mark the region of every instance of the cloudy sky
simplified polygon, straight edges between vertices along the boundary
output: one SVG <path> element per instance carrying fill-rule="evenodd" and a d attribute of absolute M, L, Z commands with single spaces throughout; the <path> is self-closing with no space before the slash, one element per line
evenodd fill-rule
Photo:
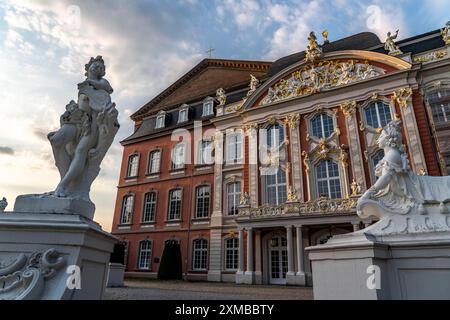
<path fill-rule="evenodd" d="M 95 1 L 89 0 L 0 0 L 0 110 L 1 114 L 0 137 L 0 197 L 6 196 L 12 208 L 16 195 L 27 193 L 39 193 L 52 190 L 58 182 L 58 175 L 46 137 L 47 133 L 58 128 L 60 115 L 68 101 L 77 97 L 76 84 L 83 79 L 83 67 L 91 56 L 103 55 L 107 66 L 107 78 L 115 90 L 113 98 L 119 108 L 121 129 L 103 164 L 100 176 L 94 184 L 91 194 L 97 206 L 96 220 L 106 229 L 110 231 L 122 151 L 119 141 L 132 133 L 132 123 L 128 116 L 205 57 L 207 48 L 214 47 L 213 58 L 272 60 L 305 48 L 309 31 L 314 30 L 318 33 L 328 28 L 331 41 L 367 30 L 374 32 L 383 40 L 387 31 L 400 29 L 399 39 L 441 28 L 448 19 L 448 0 L 397 1 L 319 0 L 276 1 L 272 0 L 148 0 L 144 1 L 104 0 Z"/>

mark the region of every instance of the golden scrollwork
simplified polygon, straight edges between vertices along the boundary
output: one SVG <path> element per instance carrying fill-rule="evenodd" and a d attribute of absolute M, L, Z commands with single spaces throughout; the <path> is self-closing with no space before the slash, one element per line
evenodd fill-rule
<path fill-rule="evenodd" d="M 344 169 L 348 167 L 348 155 L 346 151 L 345 150 L 345 145 L 341 145 L 339 148 L 339 161 L 341 165 Z"/>
<path fill-rule="evenodd" d="M 289 115 L 285 118 L 284 123 L 290 127 L 291 129 L 295 129 L 300 118 L 300 114 L 299 113 L 296 113 Z"/>
<path fill-rule="evenodd" d="M 305 168 L 305 171 L 308 172 L 309 172 L 310 168 L 309 163 L 309 156 L 307 152 L 305 151 L 303 151 L 301 155 L 302 155 L 303 158 L 304 156 L 303 164 Z"/>
<path fill-rule="evenodd" d="M 447 49 L 443 49 L 445 50 L 441 50 L 432 52 L 422 55 L 418 56 L 413 59 L 414 62 L 425 63 L 435 61 L 442 59 L 447 56 L 448 52 Z"/>
<path fill-rule="evenodd" d="M 361 194 L 361 188 L 359 184 L 353 179 L 352 183 L 351 184 L 351 192 L 352 190 L 351 196 L 359 196 L 357 195 Z"/>
<path fill-rule="evenodd" d="M 360 121 L 359 127 L 360 131 L 365 131 L 366 128 L 364 122 L 362 121 Z"/>
<path fill-rule="evenodd" d="M 288 202 L 293 202 L 298 201 L 298 199 L 295 188 L 293 186 L 289 186 L 288 190 L 287 199 Z"/>
<path fill-rule="evenodd" d="M 340 105 L 340 107 L 344 115 L 348 118 L 350 118 L 354 113 L 356 111 L 357 105 L 356 101 L 348 101 Z"/>
<path fill-rule="evenodd" d="M 259 128 L 259 124 L 257 123 L 252 123 L 244 125 L 240 128 L 245 131 L 256 130 Z"/>
<path fill-rule="evenodd" d="M 409 88 L 402 88 L 395 91 L 392 96 L 392 100 L 396 101 L 400 106 L 400 107 L 404 108 L 408 107 L 410 99 L 413 93 L 412 89 L 408 87 Z"/>

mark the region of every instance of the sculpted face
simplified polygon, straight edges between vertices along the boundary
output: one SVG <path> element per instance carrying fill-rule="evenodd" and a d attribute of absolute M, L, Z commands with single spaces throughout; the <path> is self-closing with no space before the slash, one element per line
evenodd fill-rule
<path fill-rule="evenodd" d="M 92 63 L 88 71 L 91 76 L 92 77 L 97 78 L 101 78 L 104 74 L 104 66 L 101 62 L 97 61 L 93 63 Z"/>
<path fill-rule="evenodd" d="M 378 146 L 381 148 L 385 147 L 388 140 L 388 137 L 385 131 L 383 129 L 382 131 L 377 141 L 378 141 Z"/>

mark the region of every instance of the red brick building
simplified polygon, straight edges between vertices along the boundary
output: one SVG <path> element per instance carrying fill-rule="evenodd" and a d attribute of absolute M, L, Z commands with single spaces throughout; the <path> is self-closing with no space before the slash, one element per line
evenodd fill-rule
<path fill-rule="evenodd" d="M 375 182 L 375 166 L 383 155 L 376 142 L 380 129 L 393 119 L 402 121 L 404 143 L 412 170 L 418 173 L 433 175 L 447 174 L 445 159 L 447 152 L 445 141 L 450 121 L 450 49 L 437 30 L 397 42 L 398 52 L 387 52 L 384 45 L 376 35 L 366 32 L 321 45 L 311 37 L 310 47 L 317 47 L 321 50 L 296 53 L 271 63 L 260 62 L 206 59 L 134 114 L 135 132 L 122 142 L 124 151 L 113 226 L 113 233 L 128 244 L 127 275 L 156 276 L 165 241 L 175 239 L 180 243 L 183 272 L 186 278 L 243 283 L 310 285 L 312 277 L 308 256 L 304 254 L 305 247 L 322 243 L 334 235 L 357 230 L 375 221 L 360 219 L 356 214 L 356 203 L 359 196 Z M 201 134 L 194 134 L 201 121 Z"/>

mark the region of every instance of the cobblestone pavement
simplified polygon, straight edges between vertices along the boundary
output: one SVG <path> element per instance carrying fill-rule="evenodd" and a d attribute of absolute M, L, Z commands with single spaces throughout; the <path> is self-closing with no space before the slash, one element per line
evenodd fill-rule
<path fill-rule="evenodd" d="M 107 288 L 104 299 L 111 300 L 306 300 L 313 299 L 312 288 L 279 286 L 255 285 L 251 286 L 247 285 L 239 285 L 228 283 L 221 283 L 199 282 L 177 281 L 139 280 L 126 280 L 125 287 L 119 288 Z"/>

